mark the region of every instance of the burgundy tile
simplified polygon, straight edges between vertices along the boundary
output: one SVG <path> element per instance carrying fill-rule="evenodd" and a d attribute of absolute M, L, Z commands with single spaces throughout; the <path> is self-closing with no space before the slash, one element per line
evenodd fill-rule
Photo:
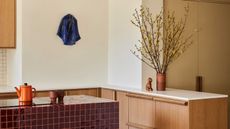
<path fill-rule="evenodd" d="M 65 105 L 64 108 L 65 112 L 66 111 L 70 110 L 70 105 Z"/>
<path fill-rule="evenodd" d="M 54 121 L 51 117 L 49 120 L 48 118 L 48 123 L 51 124 L 53 124 Z"/>
<path fill-rule="evenodd" d="M 64 120 L 65 123 L 68 123 L 69 121 L 69 117 L 65 117 Z"/>
<path fill-rule="evenodd" d="M 47 113 L 48 111 L 48 107 L 43 107 L 43 110 L 42 108 L 43 113 Z"/>
<path fill-rule="evenodd" d="M 80 127 L 81 123 L 79 122 L 73 122 L 75 123 L 75 127 Z"/>
<path fill-rule="evenodd" d="M 59 124 L 54 124 L 54 129 L 60 129 L 60 128 Z"/>
<path fill-rule="evenodd" d="M 75 110 L 80 110 L 80 104 L 76 104 L 78 105 L 75 105 Z"/>
<path fill-rule="evenodd" d="M 106 103 L 102 104 L 98 103 L 94 104 L 62 105 L 45 106 L 33 107 L 20 108 L 5 110 L 1 109 L 0 112 L 1 116 L 0 118 L 1 124 L 0 128 L 29 129 L 60 129 L 64 128 L 75 129 L 118 129 L 119 117 L 119 107 L 118 102 L 114 103 Z"/>
<path fill-rule="evenodd" d="M 37 109 L 35 113 L 42 113 L 43 109 L 42 111 L 43 107 L 38 107 L 35 109 Z M 32 111 L 33 113 L 33 108 Z"/>
<path fill-rule="evenodd" d="M 64 116 L 65 113 L 62 111 L 59 112 L 59 113 L 61 117 L 65 117 Z"/>
<path fill-rule="evenodd" d="M 53 114 L 54 119 L 55 118 L 58 118 L 58 112 L 57 112 Z"/>
<path fill-rule="evenodd" d="M 42 125 L 42 120 L 36 120 L 36 125 Z"/>
<path fill-rule="evenodd" d="M 7 123 L 5 123 L 1 122 L 1 128 L 6 128 L 7 127 Z"/>
<path fill-rule="evenodd" d="M 73 111 L 75 110 L 75 105 L 70 105 L 70 110 Z"/>
<path fill-rule="evenodd" d="M 65 118 L 64 117 L 60 117 L 62 118 L 59 118 L 59 122 L 61 123 L 64 123 L 65 122 Z"/>
<path fill-rule="evenodd" d="M 101 104 L 99 103 L 96 104 L 96 109 L 101 108 Z"/>
<path fill-rule="evenodd" d="M 7 110 L 2 109 L 1 112 L 1 116 L 5 116 L 7 114 Z"/>
<path fill-rule="evenodd" d="M 54 109 L 53 106 L 49 106 L 48 108 L 48 112 L 51 113 L 55 110 Z"/>
<path fill-rule="evenodd" d="M 65 111 L 65 115 L 63 115 L 67 117 L 70 116 L 70 112 L 69 111 Z"/>
<path fill-rule="evenodd" d="M 64 111 L 64 105 L 58 105 L 60 111 Z"/>
<path fill-rule="evenodd" d="M 7 118 L 6 116 L 1 116 L 1 122 L 6 122 Z"/>
<path fill-rule="evenodd" d="M 59 123 L 59 120 L 57 116 L 55 119 L 54 117 L 54 123 Z"/>
<path fill-rule="evenodd" d="M 70 122 L 74 122 L 75 121 L 75 117 L 70 117 L 69 121 L 70 119 Z"/>
<path fill-rule="evenodd" d="M 59 106 L 58 105 L 54 105 L 53 107 L 53 111 L 56 112 L 60 111 L 59 110 Z"/>
<path fill-rule="evenodd" d="M 49 114 L 48 112 L 48 117 L 51 118 L 55 117 L 54 116 L 54 114 L 50 112 Z"/>

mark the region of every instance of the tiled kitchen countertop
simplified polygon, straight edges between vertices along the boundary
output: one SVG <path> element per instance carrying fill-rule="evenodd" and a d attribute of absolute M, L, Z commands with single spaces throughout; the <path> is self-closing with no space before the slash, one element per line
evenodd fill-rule
<path fill-rule="evenodd" d="M 124 87 L 108 85 L 103 85 L 105 86 L 73 86 L 69 87 L 65 86 L 65 89 L 61 88 L 51 87 L 53 86 L 34 87 L 38 90 L 36 91 L 44 91 L 55 90 L 59 90 L 78 89 L 83 89 L 98 88 L 102 88 L 114 90 L 140 94 L 156 97 L 162 97 L 172 99 L 182 100 L 186 101 L 193 100 L 206 99 L 221 98 L 225 98 L 229 95 L 211 93 L 201 92 L 192 91 L 186 90 L 175 89 L 167 88 L 166 91 L 158 91 L 148 92 L 144 90 L 135 88 L 128 87 Z M 15 89 L 12 87 L 0 87 L 0 93 L 10 93 L 15 92 Z"/>
<path fill-rule="evenodd" d="M 65 96 L 64 99 L 64 103 L 63 103 L 64 105 L 81 104 L 86 104 L 97 103 L 101 103 L 116 102 L 113 100 L 107 99 L 84 95 L 78 95 L 74 96 Z M 3 99 L 5 100 L 0 100 L 0 109 L 3 108 L 14 107 L 18 107 L 18 99 Z M 40 106 L 50 105 L 50 98 L 48 97 L 37 97 L 33 98 L 33 105 L 30 106 L 38 106 L 42 105 Z"/>
<path fill-rule="evenodd" d="M 50 104 L 50 97 L 38 97 L 33 100 L 34 105 L 20 106 L 19 107 L 18 103 L 6 103 L 12 100 L 0 100 L 0 103 L 3 102 L 0 106 L 0 129 L 84 129 L 119 129 L 119 105 L 117 101 L 89 96 L 83 95 L 77 96 L 64 96 L 64 102 L 60 104 Z M 16 102 L 19 101 L 16 99 L 12 99 Z"/>

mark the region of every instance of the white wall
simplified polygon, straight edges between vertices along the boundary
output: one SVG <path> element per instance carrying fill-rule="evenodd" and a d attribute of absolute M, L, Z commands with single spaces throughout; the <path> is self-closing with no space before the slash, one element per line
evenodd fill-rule
<path fill-rule="evenodd" d="M 22 13 L 22 37 L 23 41 L 22 52 L 22 78 L 24 82 L 28 82 L 37 87 L 56 85 L 57 87 L 85 85 L 95 85 L 107 83 L 107 65 L 108 59 L 107 55 L 108 27 L 108 0 L 41 0 L 23 0 L 22 4 L 23 8 Z M 79 31 L 82 38 L 75 46 L 64 46 L 61 40 L 56 34 L 61 18 L 68 13 L 74 14 L 78 20 Z"/>
<path fill-rule="evenodd" d="M 8 85 L 13 86 L 21 84 L 23 82 L 27 82 L 38 87 L 47 86 L 63 86 L 92 85 L 107 84 L 131 87 L 141 88 L 142 82 L 142 64 L 135 56 L 131 54 L 130 49 L 134 49 L 134 44 L 137 44 L 140 37 L 139 30 L 131 24 L 130 20 L 133 19 L 132 14 L 134 13 L 134 9 L 140 7 L 142 0 L 98 0 L 94 1 L 90 0 L 70 0 L 66 1 L 48 0 L 25 0 L 21 1 L 17 1 L 17 50 L 8 50 L 8 77 Z M 80 34 L 82 38 L 75 46 L 64 46 L 61 41 L 56 35 L 57 28 L 62 17 L 67 13 L 71 13 L 77 17 L 79 25 Z M 162 5 L 157 5 L 151 0 L 143 0 L 143 4 L 158 8 Z"/>
<path fill-rule="evenodd" d="M 134 49 L 134 45 L 138 43 L 138 41 L 140 38 L 140 34 L 138 29 L 130 22 L 132 18 L 133 19 L 132 15 L 134 12 L 135 8 L 140 8 L 141 4 L 141 0 L 109 0 L 109 36 L 108 59 L 108 83 L 112 85 L 124 86 L 129 87 L 141 88 L 141 63 L 135 56 L 131 54 L 130 49 Z"/>
<path fill-rule="evenodd" d="M 13 87 L 22 83 L 22 2 L 21 0 L 17 0 L 16 6 L 17 4 L 16 10 L 17 8 L 17 14 L 16 19 L 17 17 L 16 28 L 16 49 L 8 49 L 7 52 L 7 85 Z"/>

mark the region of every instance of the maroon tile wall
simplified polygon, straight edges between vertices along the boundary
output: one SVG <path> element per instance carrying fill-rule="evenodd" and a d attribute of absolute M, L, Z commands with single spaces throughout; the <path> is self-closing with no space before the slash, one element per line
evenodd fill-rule
<path fill-rule="evenodd" d="M 87 104 L 65 105 L 51 105 L 37 106 L 29 107 L 7 108 L 0 108 L 0 129 L 119 129 L 119 107 L 118 102 L 108 102 L 106 103 L 95 103 Z"/>

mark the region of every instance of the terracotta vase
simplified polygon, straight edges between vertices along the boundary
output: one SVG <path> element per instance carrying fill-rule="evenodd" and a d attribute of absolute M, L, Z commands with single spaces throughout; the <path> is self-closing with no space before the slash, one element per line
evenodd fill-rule
<path fill-rule="evenodd" d="M 165 91 L 166 89 L 166 74 L 158 73 L 157 74 L 156 79 L 156 83 L 157 91 Z"/>

